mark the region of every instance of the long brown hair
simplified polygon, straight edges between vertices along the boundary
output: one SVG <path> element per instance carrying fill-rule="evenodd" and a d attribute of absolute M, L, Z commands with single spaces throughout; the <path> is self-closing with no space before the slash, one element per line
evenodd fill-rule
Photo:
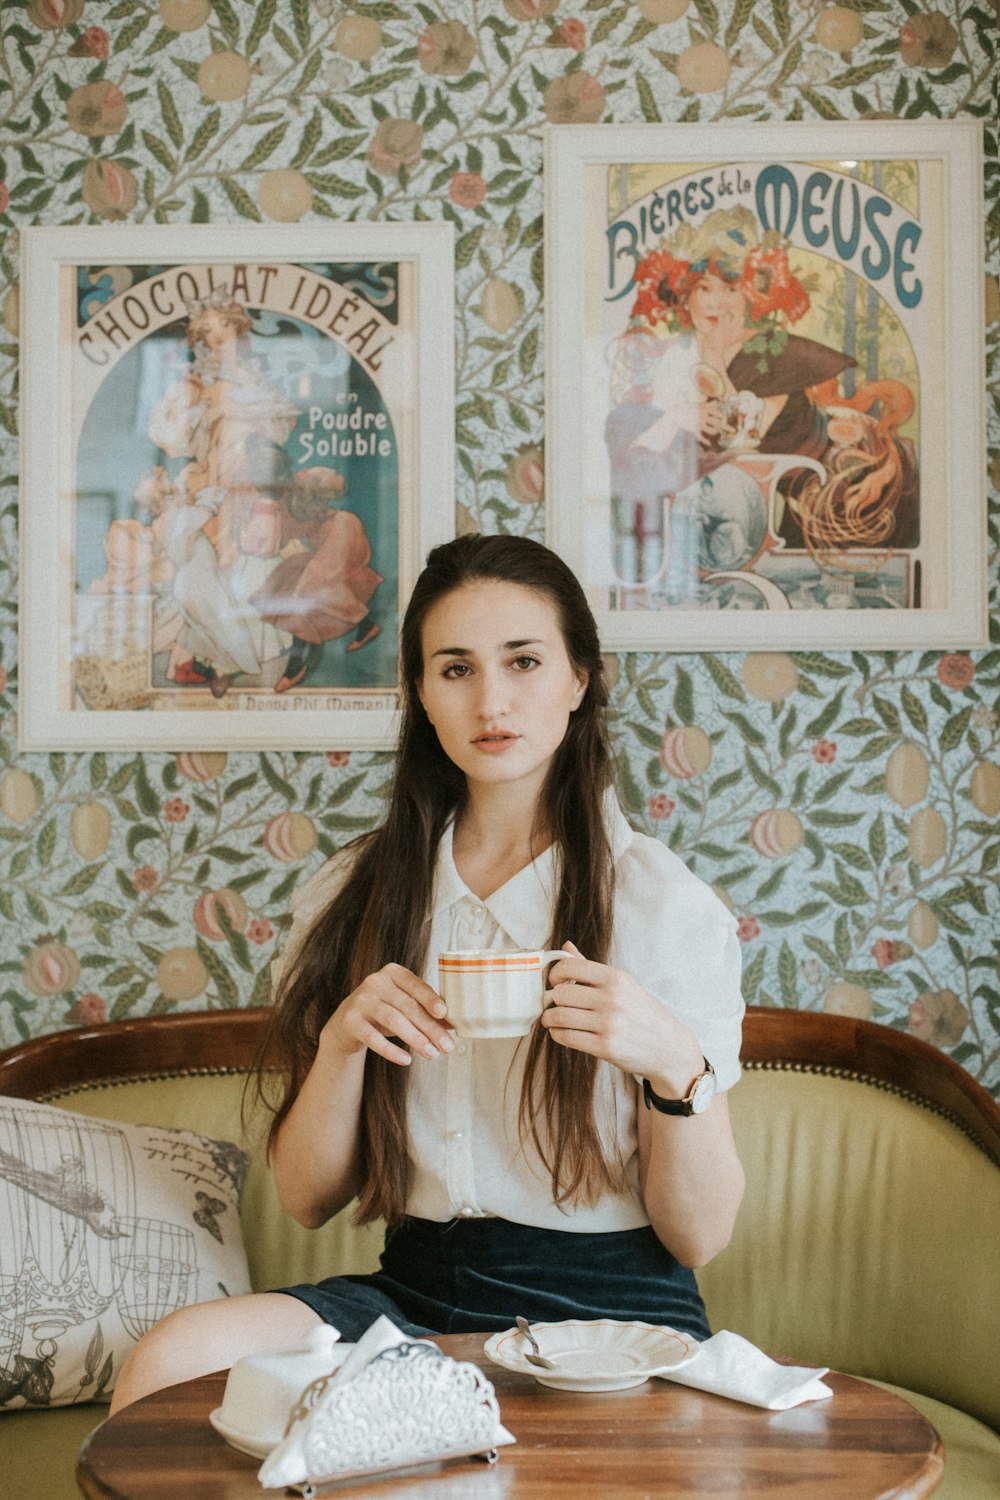
<path fill-rule="evenodd" d="M 356 842 L 347 880 L 316 921 L 283 973 L 276 996 L 272 1035 L 285 1061 L 285 1092 L 271 1125 L 272 1142 L 313 1061 L 323 1023 L 366 976 L 391 961 L 422 974 L 426 961 L 433 879 L 439 840 L 450 819 L 462 810 L 467 793 L 464 777 L 443 751 L 418 696 L 423 673 L 422 628 L 430 608 L 458 587 L 481 581 L 507 581 L 543 594 L 556 609 L 565 648 L 574 670 L 587 675 L 587 688 L 549 769 L 540 795 L 535 832 L 553 841 L 561 873 L 549 947 L 571 937 L 589 958 L 605 963 L 610 947 L 613 906 L 613 862 L 604 817 L 605 796 L 611 784 L 611 761 L 604 723 L 607 693 L 596 625 L 582 589 L 570 569 L 550 549 L 524 537 L 463 535 L 432 550 L 414 589 L 400 630 L 401 724 L 393 786 L 384 823 Z M 621 1171 L 603 1155 L 594 1115 L 595 1058 L 556 1044 L 538 1024 L 529 1039 L 520 1105 L 521 1133 L 530 1136 L 549 1169 L 557 1202 L 594 1202 L 603 1190 L 620 1191 Z M 362 1186 L 355 1218 L 361 1224 L 381 1217 L 394 1223 L 404 1216 L 407 1189 L 406 1070 L 369 1051 L 366 1057 L 360 1136 Z"/>

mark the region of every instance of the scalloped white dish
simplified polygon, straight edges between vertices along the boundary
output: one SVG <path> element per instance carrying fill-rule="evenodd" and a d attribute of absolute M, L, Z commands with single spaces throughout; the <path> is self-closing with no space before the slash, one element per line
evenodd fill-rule
<path fill-rule="evenodd" d="M 209 1422 L 218 1433 L 234 1448 L 254 1458 L 263 1459 L 267 1457 L 280 1439 L 272 1439 L 262 1440 L 251 1435 L 243 1433 L 229 1426 L 222 1418 L 220 1406 L 209 1414 Z"/>
<path fill-rule="evenodd" d="M 524 1354 L 531 1348 L 516 1327 L 494 1335 L 483 1346 L 488 1357 L 506 1369 L 530 1375 L 543 1385 L 559 1389 L 582 1391 L 606 1391 L 632 1387 L 683 1362 L 697 1347 L 697 1341 L 665 1327 L 611 1320 L 567 1320 L 560 1322 L 531 1324 L 542 1355 L 554 1362 L 559 1368 L 549 1370 L 530 1364 Z"/>

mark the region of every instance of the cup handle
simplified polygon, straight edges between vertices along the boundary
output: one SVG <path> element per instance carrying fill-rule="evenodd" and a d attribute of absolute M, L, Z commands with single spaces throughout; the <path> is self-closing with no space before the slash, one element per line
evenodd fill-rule
<path fill-rule="evenodd" d="M 567 958 L 573 956 L 562 950 L 544 950 L 541 954 L 541 967 L 543 971 L 550 965 L 558 960 Z"/>

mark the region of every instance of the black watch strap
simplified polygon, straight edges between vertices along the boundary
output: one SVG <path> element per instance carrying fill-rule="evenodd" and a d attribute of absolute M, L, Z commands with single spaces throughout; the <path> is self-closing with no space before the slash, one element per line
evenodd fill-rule
<path fill-rule="evenodd" d="M 643 1078 L 643 1097 L 646 1108 L 653 1108 L 662 1113 L 674 1115 L 688 1115 L 692 1113 L 690 1101 L 686 1099 L 666 1099 L 656 1093 L 653 1089 L 648 1078 Z"/>
<path fill-rule="evenodd" d="M 695 1113 L 694 1100 L 695 1091 L 707 1074 L 713 1075 L 712 1080 L 714 1084 L 714 1068 L 703 1058 L 704 1072 L 695 1080 L 687 1097 L 679 1099 L 666 1099 L 655 1092 L 648 1078 L 643 1077 L 643 1099 L 647 1109 L 652 1108 L 663 1114 L 683 1116 L 690 1116 Z"/>

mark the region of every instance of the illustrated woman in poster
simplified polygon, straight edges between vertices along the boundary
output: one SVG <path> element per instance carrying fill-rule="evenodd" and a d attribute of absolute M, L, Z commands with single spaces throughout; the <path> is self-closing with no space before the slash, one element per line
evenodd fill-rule
<path fill-rule="evenodd" d="M 771 523 L 789 548 L 806 548 L 823 566 L 839 566 L 838 552 L 910 546 L 917 540 L 918 488 L 913 446 L 895 431 L 912 411 L 912 395 L 900 382 L 872 382 L 848 400 L 839 389 L 838 378 L 856 362 L 850 356 L 787 330 L 810 310 L 809 285 L 792 272 L 786 251 L 775 235 L 760 235 L 752 212 L 740 207 L 710 213 L 699 228 L 682 227 L 671 243 L 649 253 L 636 267 L 633 315 L 618 352 L 619 403 L 610 412 L 606 433 L 612 465 L 612 487 L 619 504 L 641 507 L 640 516 L 662 503 L 671 503 L 672 548 L 701 570 L 746 567 L 764 546 L 768 525 L 763 494 L 749 455 L 800 455 L 812 462 L 782 482 L 783 504 Z"/>
<path fill-rule="evenodd" d="M 152 412 L 149 435 L 170 457 L 192 457 L 195 461 L 187 475 L 192 493 L 204 485 L 240 484 L 245 474 L 247 451 L 253 440 L 282 445 L 295 428 L 299 410 L 281 391 L 262 376 L 259 360 L 250 353 L 248 339 L 253 326 L 247 310 L 235 301 L 222 301 L 204 306 L 190 317 L 185 336 L 193 355 L 191 365 L 181 379 L 171 386 Z"/>
<path fill-rule="evenodd" d="M 216 551 L 220 575 L 234 602 L 234 632 L 251 636 L 258 672 L 265 663 L 291 652 L 274 690 L 281 693 L 300 683 L 315 663 L 323 642 L 354 632 L 349 651 L 365 644 L 380 632 L 367 607 L 382 578 L 368 566 L 372 553 L 363 523 L 354 513 L 332 508 L 344 488 L 343 477 L 327 467 L 307 470 L 288 485 L 289 464 L 284 446 L 299 422 L 299 408 L 261 374 L 261 362 L 248 351 L 252 322 L 245 308 L 234 301 L 210 302 L 190 318 L 185 338 L 194 355 L 190 368 L 162 397 L 150 417 L 149 434 L 167 456 L 191 458 L 183 472 L 189 500 L 196 506 L 205 490 L 218 490 L 223 496 L 217 516 L 204 527 Z M 214 669 L 208 677 L 217 697 L 227 690 L 232 673 Z M 203 680 L 198 661 L 181 671 L 181 680 Z M 238 659 L 243 645 L 228 654 Z"/>

